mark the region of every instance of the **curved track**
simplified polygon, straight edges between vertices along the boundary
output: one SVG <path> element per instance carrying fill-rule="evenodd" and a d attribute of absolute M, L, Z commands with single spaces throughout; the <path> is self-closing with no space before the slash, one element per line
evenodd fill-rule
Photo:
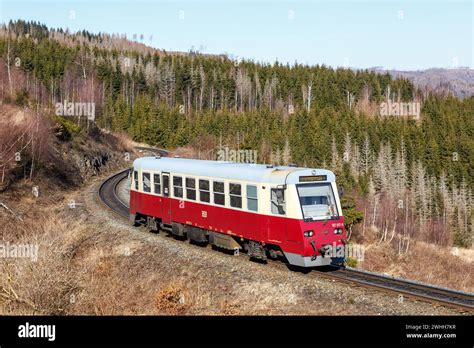
<path fill-rule="evenodd" d="M 98 195 L 100 199 L 100 201 L 113 211 L 115 213 L 125 218 L 129 219 L 129 207 L 121 201 L 119 197 L 117 196 L 116 189 L 122 180 L 126 179 L 130 169 L 126 169 L 115 174 L 109 177 L 101 183 L 98 191 Z M 135 148 L 141 152 L 147 151 L 146 152 L 154 153 L 161 156 L 168 156 L 168 151 L 163 149 L 159 149 L 147 147 L 137 147 Z"/>
<path fill-rule="evenodd" d="M 348 268 L 333 268 L 329 267 L 312 273 L 314 276 L 328 278 L 334 280 L 366 287 L 397 294 L 406 297 L 432 303 L 438 305 L 453 307 L 463 312 L 474 313 L 474 294 L 454 290 L 435 286 L 404 279 L 390 277 L 380 274 Z M 116 193 L 116 188 L 121 181 L 127 178 L 128 169 L 111 176 L 101 183 L 98 193 L 100 200 L 115 213 L 120 216 L 128 219 L 129 215 L 129 211 L 128 206 L 121 201 Z"/>
<path fill-rule="evenodd" d="M 129 207 L 122 202 L 119 198 L 116 193 L 116 189 L 118 185 L 122 180 L 126 179 L 128 175 L 129 169 L 127 169 L 111 176 L 104 181 L 102 183 L 99 188 L 98 193 L 100 200 L 109 208 L 115 213 L 123 217 L 128 219 L 129 215 Z"/>

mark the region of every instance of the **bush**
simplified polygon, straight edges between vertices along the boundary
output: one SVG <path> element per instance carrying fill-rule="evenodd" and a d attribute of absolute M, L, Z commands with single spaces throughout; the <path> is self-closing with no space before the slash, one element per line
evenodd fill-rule
<path fill-rule="evenodd" d="M 346 261 L 346 263 L 347 267 L 356 268 L 358 263 L 359 262 L 355 259 L 351 257 L 348 257 Z"/>
<path fill-rule="evenodd" d="M 56 123 L 55 130 L 55 135 L 59 138 L 57 139 L 63 140 L 65 141 L 70 139 L 73 135 L 80 133 L 81 129 L 81 127 L 76 123 L 69 119 L 63 117 L 57 116 L 55 118 Z"/>
<path fill-rule="evenodd" d="M 353 197 L 346 196 L 341 199 L 341 206 L 343 211 L 344 217 L 344 221 L 346 229 L 349 229 L 350 227 L 360 223 L 363 221 L 364 216 L 363 212 L 356 209 L 356 205 L 355 201 Z"/>

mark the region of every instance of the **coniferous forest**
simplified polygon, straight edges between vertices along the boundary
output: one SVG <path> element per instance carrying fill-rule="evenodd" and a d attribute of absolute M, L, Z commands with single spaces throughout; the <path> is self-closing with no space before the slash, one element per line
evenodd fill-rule
<path fill-rule="evenodd" d="M 394 242 L 400 253 L 406 252 L 411 238 L 441 245 L 471 246 L 473 233 L 472 191 L 474 180 L 474 96 L 463 99 L 418 89 L 408 80 L 368 71 L 281 63 L 268 64 L 251 61 L 235 61 L 226 56 L 206 55 L 195 52 L 167 52 L 151 48 L 120 35 L 94 34 L 85 31 L 73 33 L 59 29 L 50 29 L 40 23 L 17 21 L 3 25 L 0 29 L 0 98 L 6 103 L 13 103 L 45 114 L 52 123 L 58 123 L 77 131 L 87 132 L 90 122 L 113 132 L 124 132 L 137 141 L 164 148 L 189 147 L 197 149 L 200 158 L 214 158 L 220 147 L 257 150 L 259 163 L 296 164 L 311 167 L 324 167 L 335 171 L 340 185 L 344 188 L 343 206 L 347 225 L 354 238 L 363 238 L 368 229 L 376 230 L 380 239 Z M 67 118 L 55 115 L 55 103 L 74 102 L 95 103 L 95 119 L 91 121 L 84 117 Z M 421 103 L 420 118 L 380 115 L 380 104 L 384 102 L 414 102 Z"/>

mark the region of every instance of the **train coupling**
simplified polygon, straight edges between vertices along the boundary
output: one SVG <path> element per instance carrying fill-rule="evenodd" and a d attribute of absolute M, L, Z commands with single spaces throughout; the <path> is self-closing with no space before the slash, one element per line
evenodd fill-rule
<path fill-rule="evenodd" d="M 329 255 L 330 249 L 331 249 L 331 245 L 326 245 L 328 244 L 321 246 L 322 247 L 317 250 L 320 252 L 320 253 L 322 257 L 327 257 L 325 256 Z"/>
<path fill-rule="evenodd" d="M 314 240 L 312 240 L 311 239 L 310 244 L 313 250 L 313 256 L 311 256 L 311 261 L 312 261 L 316 260 L 317 256 L 317 251 L 316 249 Z"/>

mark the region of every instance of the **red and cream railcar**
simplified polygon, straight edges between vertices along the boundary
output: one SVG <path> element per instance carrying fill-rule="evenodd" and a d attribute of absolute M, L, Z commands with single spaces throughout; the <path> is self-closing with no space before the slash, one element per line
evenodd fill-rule
<path fill-rule="evenodd" d="M 179 237 L 201 243 L 210 243 L 219 247 L 237 251 L 242 249 L 254 258 L 285 258 L 289 264 L 305 267 L 322 266 L 336 263 L 341 264 L 344 260 L 328 253 L 329 249 L 345 244 L 346 233 L 334 174 L 328 170 L 240 163 L 173 158 L 145 157 L 134 160 L 130 191 L 130 219 L 135 222 L 141 222 L 154 230 L 166 230 Z"/>

